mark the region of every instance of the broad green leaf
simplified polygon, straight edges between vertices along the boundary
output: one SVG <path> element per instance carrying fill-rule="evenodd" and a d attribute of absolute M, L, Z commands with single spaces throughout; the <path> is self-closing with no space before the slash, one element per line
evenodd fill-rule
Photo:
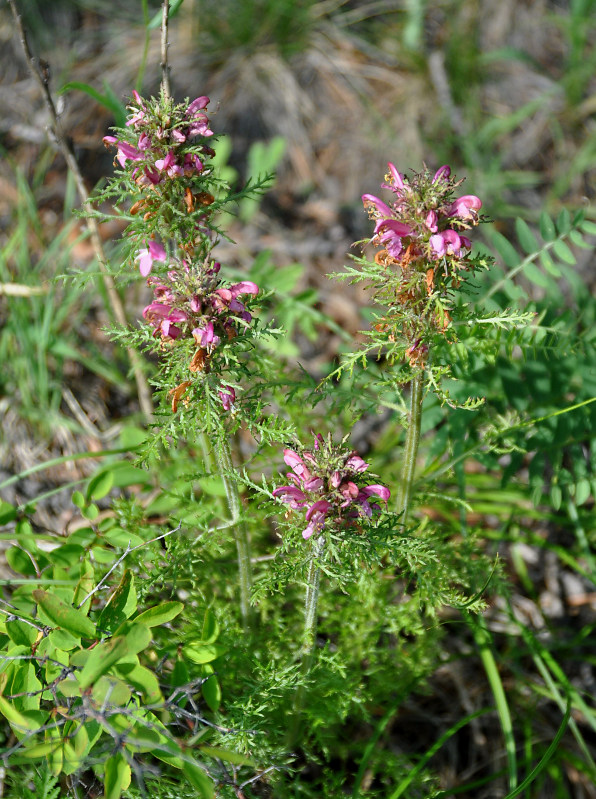
<path fill-rule="evenodd" d="M 213 712 L 217 711 L 220 705 L 222 696 L 219 682 L 216 676 L 213 674 L 201 685 L 201 692 L 208 706 Z M 209 665 L 205 664 L 205 668 Z"/>
<path fill-rule="evenodd" d="M 519 265 L 521 259 L 519 254 L 515 248 L 508 239 L 497 231 L 493 230 L 490 233 L 490 240 L 496 250 L 507 267 L 514 268 Z"/>
<path fill-rule="evenodd" d="M 581 505 L 585 503 L 591 494 L 591 485 L 589 479 L 583 478 L 577 482 L 575 490 L 575 501 L 577 505 Z"/>
<path fill-rule="evenodd" d="M 19 731 L 36 731 L 40 729 L 47 719 L 48 714 L 44 712 L 35 710 L 21 711 L 17 710 L 16 707 L 2 696 L 0 696 L 0 712 L 8 721 L 12 725 Z"/>
<path fill-rule="evenodd" d="M 8 564 L 13 571 L 26 577 L 32 577 L 36 576 L 35 566 L 31 557 L 22 548 L 15 546 L 11 546 L 5 553 L 5 557 Z"/>
<path fill-rule="evenodd" d="M 554 510 L 559 510 L 561 506 L 562 502 L 562 492 L 561 487 L 557 484 L 553 484 L 550 489 L 550 497 L 552 506 Z"/>
<path fill-rule="evenodd" d="M 131 696 L 130 688 L 120 679 L 111 675 L 104 674 L 95 682 L 92 692 L 93 699 L 99 704 L 106 704 L 110 706 L 123 706 L 128 702 Z"/>
<path fill-rule="evenodd" d="M 85 509 L 86 501 L 84 495 L 78 490 L 73 492 L 71 499 L 72 503 L 81 510 Z"/>
<path fill-rule="evenodd" d="M 117 636 L 95 647 L 90 653 L 86 663 L 81 671 L 77 676 L 80 687 L 84 690 L 94 683 L 100 676 L 104 674 L 122 658 L 129 653 L 126 639 L 122 636 Z"/>
<path fill-rule="evenodd" d="M 200 749 L 201 753 L 205 754 L 211 757 L 215 758 L 238 765 L 254 766 L 254 761 L 250 758 L 241 754 L 217 747 L 205 746 L 199 744 L 198 748 Z"/>
<path fill-rule="evenodd" d="M 80 561 L 84 551 L 83 547 L 73 542 L 69 542 L 47 553 L 47 557 L 50 563 L 68 568 L 73 566 Z"/>
<path fill-rule="evenodd" d="M 64 696 L 69 698 L 81 696 L 81 688 L 78 682 L 74 678 L 70 677 L 60 681 L 57 685 L 57 691 Z"/>
<path fill-rule="evenodd" d="M 116 667 L 118 673 L 131 685 L 142 694 L 144 699 L 147 704 L 154 704 L 158 702 L 163 698 L 156 675 L 148 669 L 138 664 L 118 664 Z"/>
<path fill-rule="evenodd" d="M 558 266 L 556 266 L 548 252 L 545 251 L 540 254 L 540 259 L 546 271 L 554 277 L 557 278 L 561 277 L 561 272 Z"/>
<path fill-rule="evenodd" d="M 576 264 L 576 259 L 574 255 L 566 243 L 562 241 L 558 241 L 553 244 L 553 251 L 558 258 L 565 263 L 572 265 Z"/>
<path fill-rule="evenodd" d="M 92 503 L 86 507 L 81 510 L 82 515 L 87 519 L 92 521 L 98 517 L 99 513 L 99 509 L 97 505 Z"/>
<path fill-rule="evenodd" d="M 79 580 L 74 593 L 73 604 L 78 607 L 85 597 L 89 595 L 94 586 L 94 568 L 88 556 L 85 556 L 81 562 L 79 575 Z M 90 596 L 79 609 L 84 613 L 88 613 L 91 605 L 92 597 Z"/>
<path fill-rule="evenodd" d="M 16 507 L 9 503 L 3 500 L 0 500 L 0 525 L 5 525 L 16 519 L 17 515 L 17 511 Z"/>
<path fill-rule="evenodd" d="M 131 570 L 127 569 L 124 573 L 119 584 L 105 606 L 101 613 L 97 623 L 100 629 L 112 632 L 136 611 L 137 605 L 136 591 L 134 585 L 134 576 Z"/>
<path fill-rule="evenodd" d="M 36 744 L 24 746 L 21 752 L 22 756 L 28 759 L 35 759 L 45 757 L 50 753 L 53 752 L 58 748 L 62 746 L 62 741 L 58 738 L 57 740 L 41 742 Z"/>
<path fill-rule="evenodd" d="M 215 644 L 195 644 L 197 645 L 183 646 L 183 653 L 188 659 L 197 664 L 202 664 L 210 662 L 219 657 L 227 651 L 227 648 L 221 645 Z"/>
<path fill-rule="evenodd" d="M 152 637 L 151 630 L 145 625 L 138 623 L 136 619 L 124 622 L 116 631 L 116 635 L 125 637 L 130 654 L 134 655 L 145 650 L 150 644 Z"/>
<path fill-rule="evenodd" d="M 226 490 L 225 485 L 222 479 L 218 477 L 204 477 L 199 480 L 198 483 L 203 492 L 210 496 L 225 497 L 226 495 Z"/>
<path fill-rule="evenodd" d="M 96 634 L 95 625 L 83 612 L 70 606 L 58 597 L 47 591 L 37 589 L 32 592 L 33 598 L 38 604 L 40 609 L 50 621 L 52 625 L 65 630 L 75 636 L 81 636 L 87 638 L 94 638 Z"/>
<path fill-rule="evenodd" d="M 183 765 L 183 772 L 191 784 L 196 789 L 199 799 L 211 799 L 214 795 L 214 785 L 212 781 L 207 775 L 204 770 L 193 762 L 185 761 Z"/>
<path fill-rule="evenodd" d="M 5 624 L 7 634 L 14 643 L 18 645 L 30 647 L 41 633 L 33 626 L 22 621 L 14 619 L 16 620 L 7 620 Z"/>
<path fill-rule="evenodd" d="M 125 549 L 130 545 L 130 547 L 134 547 L 142 545 L 144 541 L 139 535 L 130 532 L 118 527 L 113 527 L 102 534 L 103 539 L 113 546 Z"/>
<path fill-rule="evenodd" d="M 532 254 L 536 252 L 541 248 L 534 234 L 525 221 L 518 217 L 515 221 L 516 232 L 520 243 L 522 247 L 527 254 Z"/>
<path fill-rule="evenodd" d="M 188 667 L 186 663 L 180 658 L 178 658 L 174 665 L 170 679 L 170 683 L 173 688 L 185 685 L 189 682 L 190 678 Z"/>
<path fill-rule="evenodd" d="M 554 223 L 550 217 L 543 211 L 540 216 L 539 222 L 540 232 L 543 239 L 548 242 L 553 241 L 556 237 L 556 231 Z"/>
<path fill-rule="evenodd" d="M 123 790 L 125 790 L 130 785 L 131 777 L 131 770 L 129 764 L 121 753 L 117 753 L 107 759 L 105 763 L 104 782 L 104 799 L 119 799 Z"/>
<path fill-rule="evenodd" d="M 201 639 L 202 643 L 213 643 L 219 635 L 219 626 L 214 613 L 210 609 L 206 609 L 203 624 Z"/>
<path fill-rule="evenodd" d="M 562 208 L 557 218 L 556 226 L 560 235 L 564 235 L 568 233 L 571 227 L 571 219 L 569 211 L 567 208 Z"/>
<path fill-rule="evenodd" d="M 175 601 L 169 601 L 147 609 L 134 619 L 135 622 L 143 624 L 148 627 L 152 627 L 166 623 L 172 620 L 182 611 L 184 607 L 183 603 Z"/>
<path fill-rule="evenodd" d="M 86 496 L 87 502 L 92 500 L 96 501 L 105 497 L 110 491 L 114 482 L 114 475 L 111 469 L 105 469 L 95 474 L 90 480 L 87 487 Z"/>
<path fill-rule="evenodd" d="M 581 222 L 580 227 L 581 230 L 589 235 L 596 235 L 596 223 L 590 220 L 585 220 Z"/>

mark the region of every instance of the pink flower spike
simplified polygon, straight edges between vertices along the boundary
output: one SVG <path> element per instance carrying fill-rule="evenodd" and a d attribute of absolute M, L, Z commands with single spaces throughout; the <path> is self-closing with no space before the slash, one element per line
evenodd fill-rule
<path fill-rule="evenodd" d="M 388 205 L 374 195 L 368 194 L 362 195 L 362 200 L 365 208 L 368 209 L 372 205 L 379 214 L 384 217 L 392 217 L 393 212 Z"/>
<path fill-rule="evenodd" d="M 180 129 L 176 128 L 171 131 L 171 138 L 178 143 L 182 143 L 186 141 L 186 136 Z"/>
<path fill-rule="evenodd" d="M 285 486 L 275 489 L 272 493 L 274 497 L 279 497 L 281 501 L 289 505 L 295 509 L 302 507 L 308 502 L 304 494 L 298 487 L 292 486 Z"/>
<path fill-rule="evenodd" d="M 447 165 L 443 165 L 438 169 L 433 177 L 432 183 L 434 183 L 440 180 L 445 180 L 449 178 L 451 174 L 451 168 Z"/>
<path fill-rule="evenodd" d="M 302 459 L 296 452 L 290 449 L 284 449 L 284 460 L 286 464 L 296 472 L 299 476 L 304 470 L 306 468 Z"/>

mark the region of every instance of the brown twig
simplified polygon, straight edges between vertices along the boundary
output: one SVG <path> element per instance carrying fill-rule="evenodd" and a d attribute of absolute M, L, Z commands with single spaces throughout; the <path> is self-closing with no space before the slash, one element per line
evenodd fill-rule
<path fill-rule="evenodd" d="M 72 143 L 62 129 L 53 99 L 49 87 L 49 70 L 45 62 L 34 58 L 29 46 L 25 30 L 15 0 L 8 0 L 18 31 L 22 48 L 31 72 L 41 88 L 45 104 L 50 116 L 50 128 L 56 145 L 61 152 L 75 181 L 81 202 L 86 213 L 91 215 L 94 211 L 84 180 L 76 159 Z M 92 216 L 87 216 L 86 222 L 94 252 L 96 256 L 115 319 L 120 326 L 128 326 L 127 318 L 113 279 L 107 268 L 107 262 L 96 219 Z M 148 419 L 152 419 L 153 409 L 150 390 L 142 368 L 142 361 L 139 355 L 134 349 L 127 347 L 127 352 L 134 372 L 141 410 Z"/>
<path fill-rule="evenodd" d="M 161 63 L 162 77 L 161 86 L 162 92 L 165 98 L 169 98 L 171 93 L 170 84 L 170 69 L 168 63 L 168 32 L 169 10 L 169 0 L 163 0 L 162 11 L 161 38 Z"/>

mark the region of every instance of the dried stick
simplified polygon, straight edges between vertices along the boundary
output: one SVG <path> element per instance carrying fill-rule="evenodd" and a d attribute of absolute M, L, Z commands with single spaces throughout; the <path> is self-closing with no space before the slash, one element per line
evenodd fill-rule
<path fill-rule="evenodd" d="M 169 0 L 163 0 L 162 11 L 161 38 L 161 63 L 162 77 L 161 86 L 162 92 L 165 98 L 169 98 L 171 93 L 170 84 L 170 69 L 168 63 L 168 31 L 169 9 Z"/>
<path fill-rule="evenodd" d="M 30 49 L 21 17 L 18 11 L 15 0 L 8 0 L 18 31 L 22 48 L 30 70 L 40 86 L 47 110 L 50 116 L 50 127 L 55 143 L 65 159 L 67 166 L 74 178 L 82 205 L 87 214 L 92 214 L 94 210 L 89 200 L 89 194 L 75 156 L 72 144 L 62 129 L 49 87 L 49 71 L 47 65 L 34 57 Z M 86 222 L 94 252 L 96 256 L 115 319 L 123 327 L 127 326 L 127 318 L 113 279 L 107 268 L 107 262 L 96 219 L 92 216 L 87 216 Z M 137 352 L 128 346 L 127 351 L 134 372 L 141 409 L 147 419 L 152 419 L 153 409 L 150 390 L 142 368 L 142 360 Z"/>

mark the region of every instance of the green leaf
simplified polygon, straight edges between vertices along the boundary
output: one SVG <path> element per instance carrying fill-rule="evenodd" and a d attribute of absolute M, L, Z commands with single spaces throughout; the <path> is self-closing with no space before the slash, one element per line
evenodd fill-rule
<path fill-rule="evenodd" d="M 87 501 L 95 500 L 96 501 L 106 496 L 112 488 L 114 481 L 114 475 L 112 469 L 98 471 L 90 480 L 87 487 L 86 496 Z"/>
<path fill-rule="evenodd" d="M 71 500 L 75 506 L 82 510 L 86 507 L 86 501 L 84 495 L 78 490 L 73 492 Z"/>
<path fill-rule="evenodd" d="M 129 651 L 126 639 L 122 636 L 117 636 L 97 646 L 91 651 L 83 668 L 77 675 L 77 677 L 80 687 L 84 690 L 90 686 L 120 660 L 130 653 Z"/>
<path fill-rule="evenodd" d="M 217 638 L 220 632 L 218 623 L 214 613 L 210 609 L 206 609 L 203 624 L 201 639 L 202 643 L 213 643 Z"/>
<path fill-rule="evenodd" d="M 255 766 L 254 762 L 252 759 L 238 753 L 230 751 L 217 747 L 205 746 L 199 745 L 199 748 L 202 753 L 214 758 L 215 758 L 238 765 Z"/>
<path fill-rule="evenodd" d="M 120 752 L 108 758 L 105 763 L 104 782 L 104 799 L 120 799 L 121 793 L 130 785 L 131 777 L 131 770 L 129 764 Z"/>
<path fill-rule="evenodd" d="M 112 632 L 135 613 L 137 606 L 137 600 L 136 591 L 134 585 L 134 576 L 131 570 L 127 569 L 124 573 L 119 584 L 101 613 L 97 623 L 100 629 Z"/>
<path fill-rule="evenodd" d="M 197 664 L 202 664 L 210 662 L 219 657 L 227 651 L 227 648 L 221 645 L 215 644 L 207 644 L 205 645 L 194 645 L 184 647 L 183 653 L 188 659 Z"/>
<path fill-rule="evenodd" d="M 553 251 L 560 260 L 570 265 L 574 265 L 576 263 L 576 259 L 574 255 L 566 243 L 562 241 L 558 241 L 553 244 Z"/>
<path fill-rule="evenodd" d="M 169 20 L 173 19 L 178 12 L 184 0 L 170 0 L 169 5 L 169 12 L 168 16 Z M 149 30 L 157 28 L 161 25 L 162 19 L 162 11 L 158 11 L 154 16 L 148 24 L 147 27 Z"/>
<path fill-rule="evenodd" d="M 540 259 L 546 271 L 554 277 L 557 278 L 561 277 L 561 272 L 558 266 L 556 266 L 548 252 L 546 250 L 540 254 Z"/>
<path fill-rule="evenodd" d="M 138 664 L 127 664 L 119 664 L 116 668 L 119 674 L 138 691 L 142 694 L 144 699 L 147 704 L 154 704 L 159 702 L 163 698 L 156 675 L 148 669 Z"/>
<path fill-rule="evenodd" d="M 26 577 L 32 577 L 36 576 L 36 572 L 34 564 L 30 556 L 22 549 L 16 546 L 12 546 L 5 552 L 5 557 L 8 564 L 13 571 Z"/>
<path fill-rule="evenodd" d="M 220 477 L 206 477 L 200 479 L 198 483 L 203 492 L 211 496 L 222 497 L 226 497 L 226 490 L 224 482 Z"/>
<path fill-rule="evenodd" d="M 101 705 L 109 703 L 109 706 L 123 706 L 130 700 L 131 694 L 130 688 L 120 679 L 111 675 L 108 676 L 104 674 L 94 684 L 92 694 L 94 701 Z"/>
<path fill-rule="evenodd" d="M 567 208 L 562 208 L 557 218 L 556 226 L 560 235 L 565 235 L 570 231 L 571 227 L 571 219 L 569 211 Z"/>
<path fill-rule="evenodd" d="M 555 240 L 557 235 L 554 223 L 548 215 L 543 211 L 540 216 L 539 222 L 540 232 L 543 239 L 548 242 Z"/>
<path fill-rule="evenodd" d="M 88 596 L 92 590 L 94 586 L 94 568 L 87 554 L 81 562 L 79 575 L 79 580 L 74 593 L 73 604 L 78 607 L 84 598 L 89 597 L 79 609 L 84 613 L 88 613 L 91 605 L 92 596 Z"/>
<path fill-rule="evenodd" d="M 101 93 L 88 84 L 77 81 L 72 81 L 65 84 L 59 89 L 59 93 L 62 94 L 72 90 L 82 91 L 94 99 L 101 105 L 108 109 L 114 115 L 116 127 L 124 127 L 126 122 L 126 110 L 123 104 L 116 97 L 104 80 L 104 90 L 108 90 L 105 95 Z"/>
<path fill-rule="evenodd" d="M 17 515 L 17 511 L 16 507 L 9 503 L 3 500 L 0 500 L 0 525 L 5 525 L 16 519 Z"/>
<path fill-rule="evenodd" d="M 590 220 L 585 220 L 581 222 L 580 227 L 581 230 L 589 235 L 596 235 L 596 223 Z"/>
<path fill-rule="evenodd" d="M 151 631 L 148 626 L 139 623 L 135 620 L 125 622 L 117 629 L 115 634 L 121 636 L 125 636 L 130 653 L 133 655 L 145 650 L 150 644 L 152 637 Z"/>
<path fill-rule="evenodd" d="M 213 674 L 201 685 L 201 692 L 208 706 L 213 712 L 217 711 L 220 705 L 222 696 L 220 684 L 216 676 Z M 208 663 L 204 665 L 207 667 Z"/>
<path fill-rule="evenodd" d="M 142 545 L 144 541 L 139 535 L 130 532 L 118 527 L 114 527 L 102 533 L 102 538 L 114 547 L 118 547 L 125 549 L 129 546 L 134 547 Z"/>
<path fill-rule="evenodd" d="M 507 267 L 514 268 L 520 264 L 520 256 L 516 249 L 507 238 L 494 229 L 489 232 L 491 242 Z"/>
<path fill-rule="evenodd" d="M 183 765 L 183 772 L 193 787 L 197 792 L 199 799 L 211 799 L 214 795 L 214 785 L 212 781 L 207 775 L 204 770 L 193 762 L 185 761 Z"/>
<path fill-rule="evenodd" d="M 30 710 L 30 711 L 18 711 L 15 706 L 9 702 L 2 696 L 0 696 L 0 712 L 8 721 L 12 725 L 19 731 L 36 731 L 40 729 L 47 720 L 48 714 L 41 711 Z"/>
<path fill-rule="evenodd" d="M 79 636 L 75 637 L 65 630 L 61 629 L 55 629 L 50 633 L 48 637 L 52 644 L 52 645 L 61 650 L 66 651 L 70 651 L 81 645 L 81 640 Z"/>
<path fill-rule="evenodd" d="M 152 627 L 166 623 L 177 617 L 184 607 L 183 603 L 175 601 L 169 601 L 147 609 L 134 619 L 135 622 L 143 624 L 148 627 Z"/>
<path fill-rule="evenodd" d="M 80 636 L 86 638 L 94 638 L 96 634 L 95 624 L 81 611 L 72 607 L 58 597 L 47 591 L 37 589 L 32 592 L 33 597 L 45 615 L 50 621 L 52 625 L 65 630 L 75 636 Z"/>
<path fill-rule="evenodd" d="M 580 506 L 585 503 L 591 494 L 591 485 L 589 479 L 583 478 L 577 482 L 575 492 L 575 501 L 578 506 Z"/>
<path fill-rule="evenodd" d="M 522 247 L 527 254 L 532 254 L 540 250 L 540 247 L 537 240 L 532 231 L 524 220 L 518 217 L 515 221 L 516 232 L 520 243 Z"/>
<path fill-rule="evenodd" d="M 5 624 L 6 632 L 12 641 L 17 645 L 30 647 L 36 639 L 41 633 L 33 626 L 19 620 L 7 620 Z"/>

